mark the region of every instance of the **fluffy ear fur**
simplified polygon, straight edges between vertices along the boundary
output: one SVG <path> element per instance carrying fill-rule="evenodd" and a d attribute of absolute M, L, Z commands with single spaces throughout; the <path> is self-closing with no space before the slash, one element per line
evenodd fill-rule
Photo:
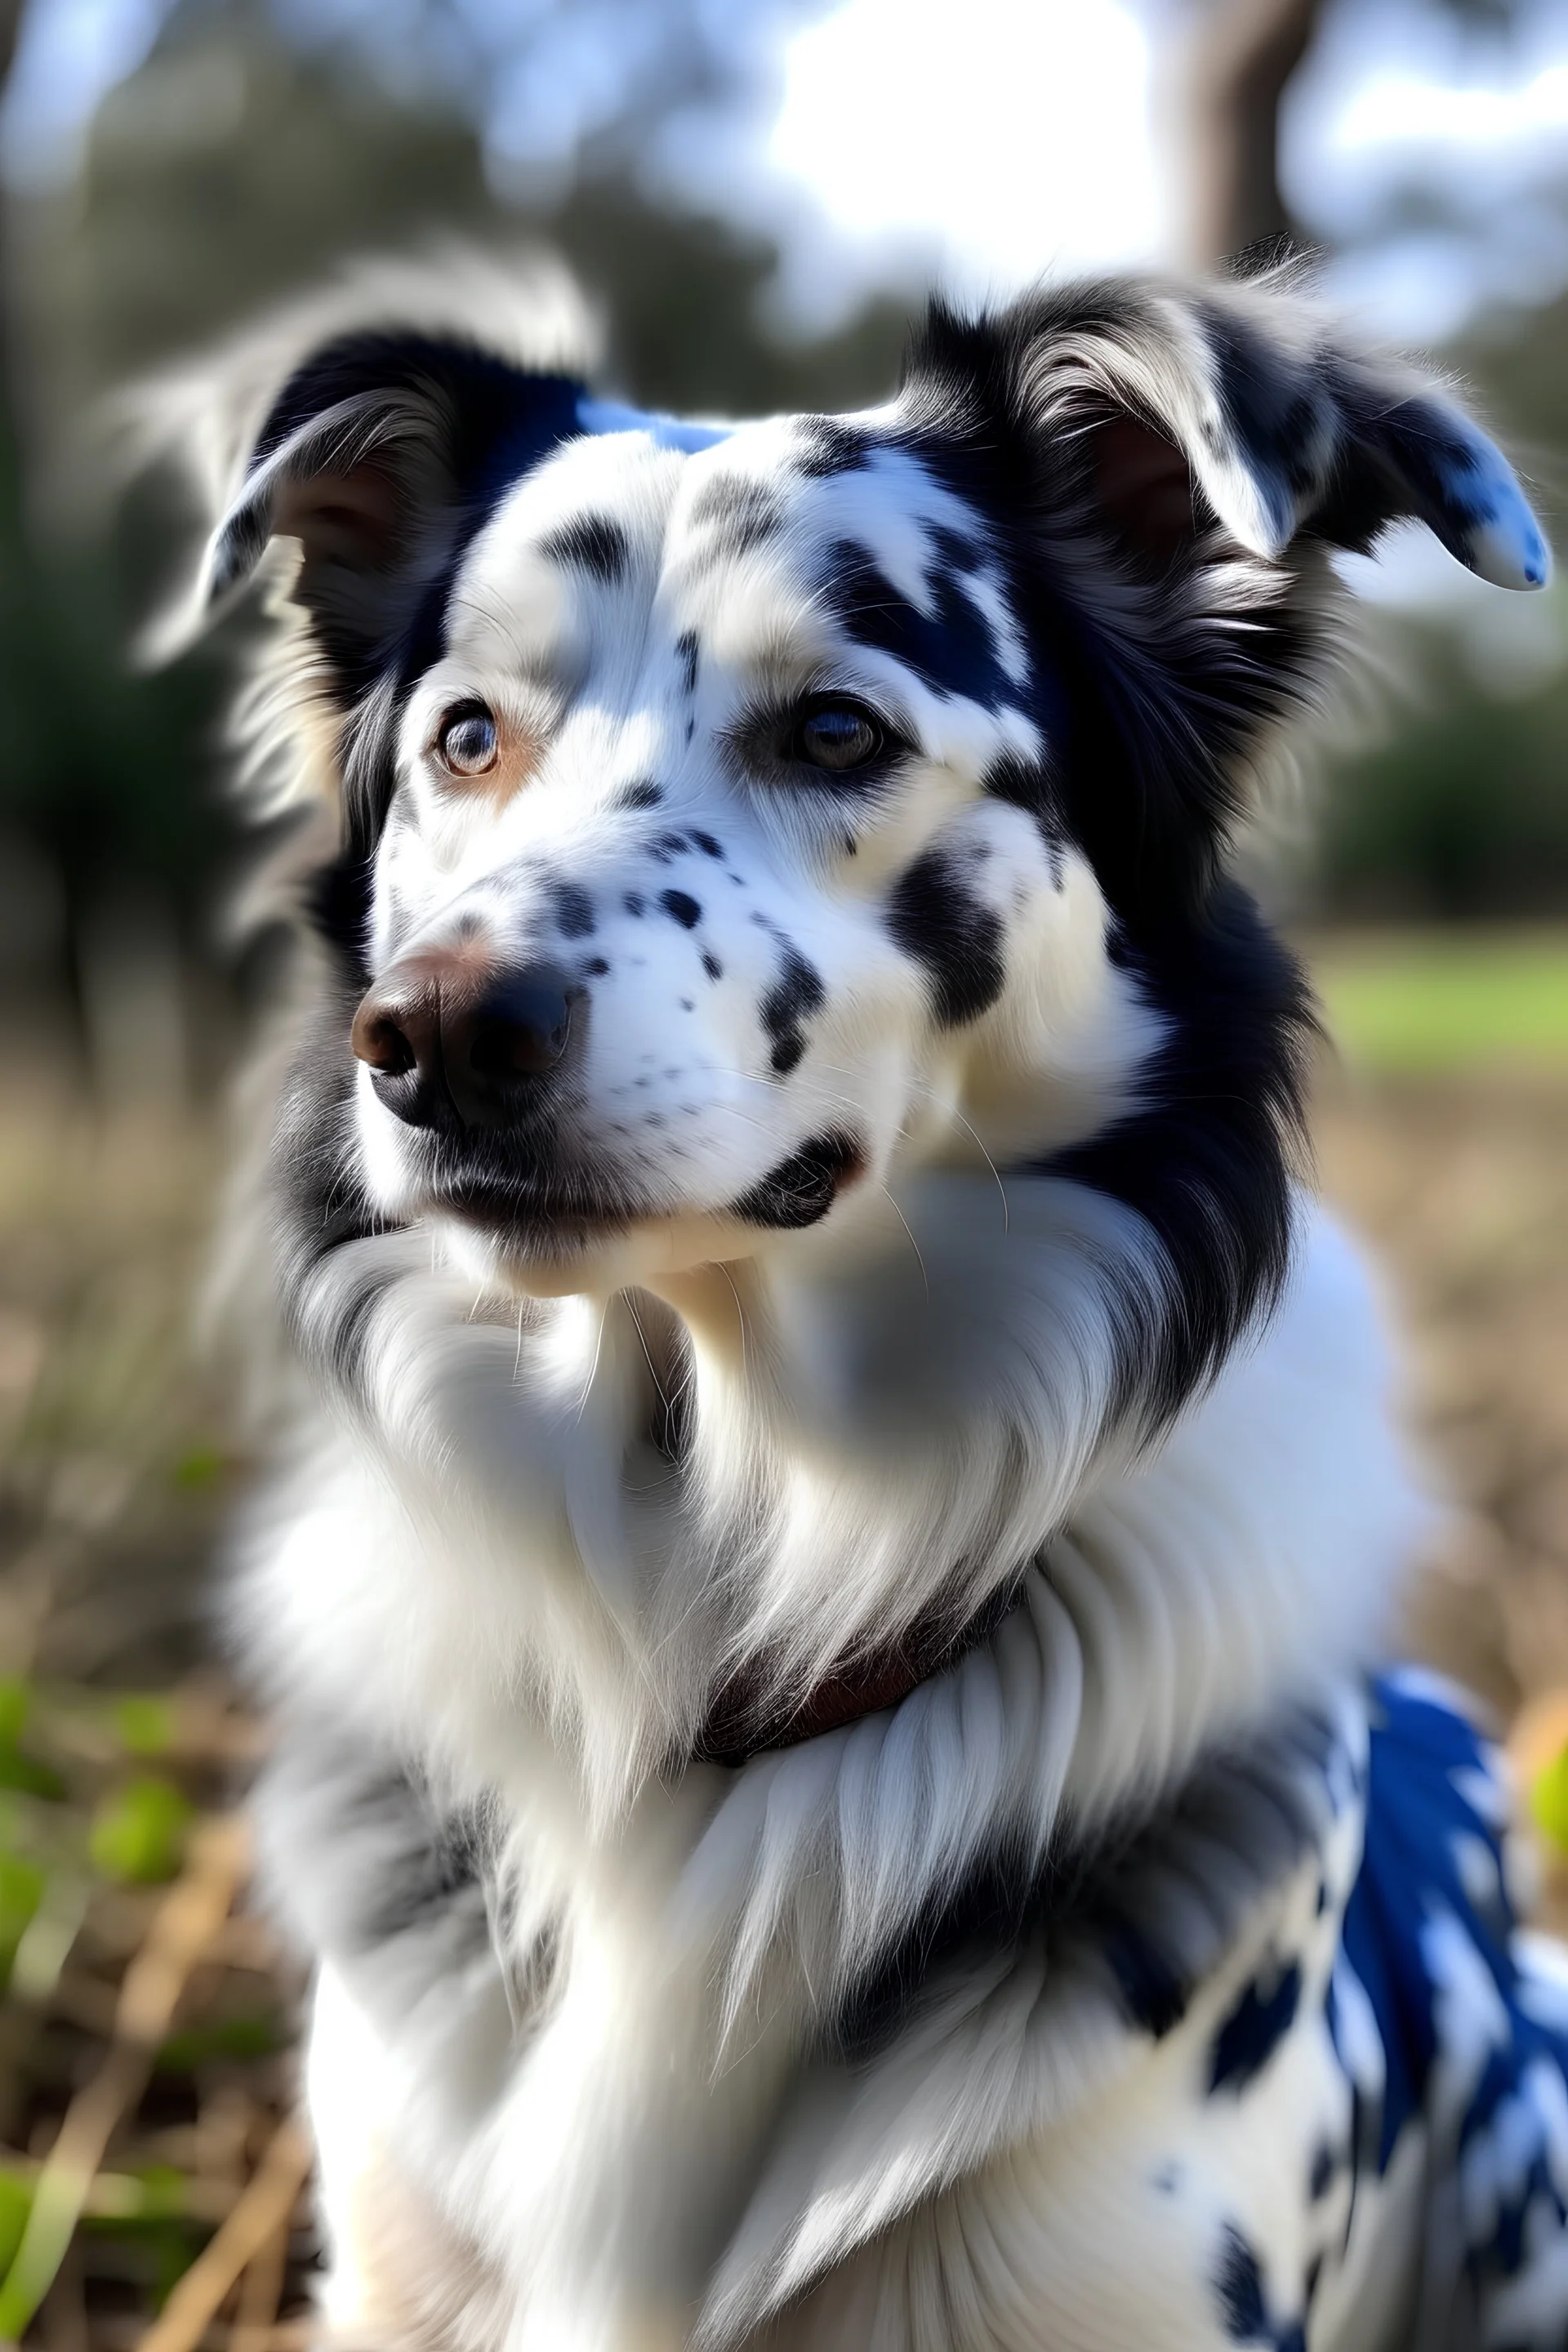
<path fill-rule="evenodd" d="M 1283 275 L 1243 286 L 1184 287 L 1156 280 L 1078 283 L 1026 297 L 1005 312 L 971 321 L 937 304 L 912 347 L 905 390 L 915 416 L 967 446 L 959 465 L 984 477 L 989 503 L 1018 517 L 1015 581 L 1034 635 L 1072 686 L 1046 716 L 1057 756 L 1034 790 L 1066 814 L 1121 913 L 1202 902 L 1233 822 L 1251 800 L 1251 772 L 1276 724 L 1310 702 L 1334 648 L 1331 548 L 1366 550 L 1387 524 L 1414 516 L 1480 575 L 1506 586 L 1542 586 L 1551 574 L 1547 543 L 1505 458 L 1454 403 L 1407 364 L 1363 353 L 1328 324 L 1298 278 Z"/>
<path fill-rule="evenodd" d="M 127 404 L 133 456 L 171 459 L 194 478 L 209 536 L 190 592 L 149 635 L 143 649 L 154 660 L 177 653 L 233 603 L 261 569 L 274 540 L 294 542 L 298 559 L 276 574 L 300 624 L 280 642 L 286 674 L 264 680 L 266 708 L 247 713 L 246 732 L 269 736 L 303 718 L 302 698 L 324 704 L 333 730 L 334 763 L 352 771 L 352 721 L 368 694 L 418 656 L 420 635 L 438 625 L 439 584 L 501 489 L 578 425 L 577 406 L 599 334 L 576 289 L 556 264 L 531 255 L 492 259 L 457 247 L 416 260 L 360 263 L 314 295 L 283 309 L 218 353 L 142 387 Z"/>

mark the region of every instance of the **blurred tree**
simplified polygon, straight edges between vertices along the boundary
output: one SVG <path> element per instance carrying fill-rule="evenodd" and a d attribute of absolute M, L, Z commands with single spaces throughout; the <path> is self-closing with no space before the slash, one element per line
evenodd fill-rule
<path fill-rule="evenodd" d="M 1193 259 L 1203 264 L 1289 240 L 1294 230 L 1279 182 L 1279 121 L 1283 94 L 1309 48 L 1322 13 L 1322 0 L 1201 0 L 1180 60 L 1180 114 L 1186 170 L 1186 236 Z"/>
<path fill-rule="evenodd" d="M 1172 81 L 1183 174 L 1187 248 L 1193 263 L 1203 266 L 1303 241 L 1302 225 L 1292 217 L 1281 184 L 1279 166 L 1281 114 L 1289 86 L 1324 29 L 1334 0 L 1189 0 L 1171 48 Z M 1528 0 L 1425 0 L 1429 10 L 1477 33 L 1507 39 L 1527 14 Z M 1352 0 L 1364 17 L 1380 0 Z"/>

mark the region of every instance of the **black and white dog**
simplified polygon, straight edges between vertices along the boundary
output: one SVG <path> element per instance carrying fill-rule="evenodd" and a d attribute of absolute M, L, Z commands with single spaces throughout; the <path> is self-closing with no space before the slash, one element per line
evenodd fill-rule
<path fill-rule="evenodd" d="M 1489 581 L 1539 586 L 1549 555 L 1507 464 L 1443 393 L 1330 331 L 1299 284 L 1068 283 L 976 318 L 933 307 L 886 407 L 731 426 L 644 415 L 592 395 L 565 296 L 536 275 L 373 271 L 234 353 L 201 412 L 227 471 L 197 602 L 205 615 L 267 572 L 272 631 L 251 705 L 266 772 L 329 811 L 333 840 L 298 893 L 308 982 L 277 1108 L 269 1185 L 286 1353 L 279 1472 L 241 1561 L 242 1636 L 282 1730 L 260 1809 L 278 1892 L 320 1962 L 308 2079 L 333 2260 L 324 2322 L 337 2341 L 554 2352 L 1215 2352 L 1568 2345 L 1568 1973 L 1512 1927 L 1491 1751 L 1445 1691 L 1383 1667 L 1393 1599 L 1424 1520 L 1394 1432 L 1388 1362 L 1364 1276 L 1300 1179 L 1308 989 L 1230 873 L 1232 846 L 1342 641 L 1334 555 L 1412 516 Z"/>

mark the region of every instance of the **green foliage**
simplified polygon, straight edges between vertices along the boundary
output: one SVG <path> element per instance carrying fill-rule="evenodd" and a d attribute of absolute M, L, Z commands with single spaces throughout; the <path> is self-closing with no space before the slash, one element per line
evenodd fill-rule
<path fill-rule="evenodd" d="M 1537 1826 L 1559 1851 L 1568 1854 L 1568 1747 L 1564 1748 L 1537 1773 L 1529 1792 L 1530 1809 Z"/>
<path fill-rule="evenodd" d="M 0 2169 L 0 2278 L 11 2267 L 20 2244 L 32 2205 L 32 2191 L 30 2182 L 11 2169 Z"/>
<path fill-rule="evenodd" d="M 146 1775 L 110 1790 L 96 1809 L 89 1832 L 89 1853 L 93 1864 L 104 1876 L 132 1883 L 161 1883 L 177 1875 L 194 1809 L 183 1791 L 163 1778 Z"/>
<path fill-rule="evenodd" d="M 1324 1003 L 1331 1036 L 1352 1061 L 1381 1070 L 1412 1073 L 1528 1065 L 1561 1067 L 1568 1064 L 1568 940 L 1537 933 L 1477 936 L 1461 931 L 1417 931 L 1335 941 L 1314 959 L 1314 977 Z"/>
<path fill-rule="evenodd" d="M 42 1903 L 47 1882 L 46 1870 L 39 1863 L 13 1853 L 0 1851 L 0 1974 L 8 1974 L 22 1937 Z"/>
<path fill-rule="evenodd" d="M 1438 638 L 1427 656 L 1431 674 L 1420 701 L 1382 742 L 1336 764 L 1324 799 L 1315 855 L 1324 905 L 1337 910 L 1450 919 L 1551 911 L 1568 906 L 1568 669 L 1526 697 L 1500 699 L 1468 682 L 1452 643 Z"/>

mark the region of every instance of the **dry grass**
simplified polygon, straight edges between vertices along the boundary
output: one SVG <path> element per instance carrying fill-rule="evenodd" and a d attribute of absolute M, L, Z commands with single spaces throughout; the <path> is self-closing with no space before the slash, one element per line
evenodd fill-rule
<path fill-rule="evenodd" d="M 0 2337 L 26 2326 L 26 2339 L 76 2352 L 132 2346 L 246 2352 L 298 2342 L 312 2252 L 302 2146 L 289 2129 L 296 1979 L 261 1921 L 246 1908 L 244 1844 L 231 1811 L 259 1737 L 205 1660 L 202 1571 L 243 1468 L 224 1445 L 216 1384 L 192 1367 L 188 1300 L 203 1253 L 216 1155 L 211 1123 L 165 1113 L 95 1124 L 77 1098 L 24 1073 L 0 1095 L 0 1960 L 16 1951 L 0 2031 Z M 1414 1635 L 1426 1652 L 1477 1685 L 1506 1714 L 1568 1679 L 1568 1071 L 1489 1081 L 1458 1075 L 1325 1083 L 1319 1129 L 1326 1188 L 1384 1255 L 1411 1323 L 1414 1408 L 1459 1509 L 1452 1542 L 1422 1589 Z"/>

